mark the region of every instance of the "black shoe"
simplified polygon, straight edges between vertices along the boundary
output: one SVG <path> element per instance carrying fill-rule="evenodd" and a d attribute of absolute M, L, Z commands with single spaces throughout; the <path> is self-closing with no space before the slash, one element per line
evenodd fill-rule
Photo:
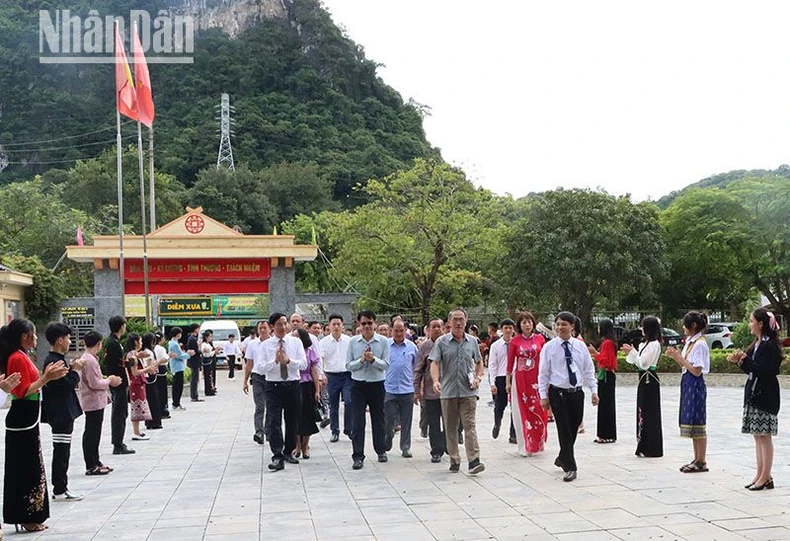
<path fill-rule="evenodd" d="M 386 453 L 382 453 L 378 455 L 378 462 L 382 463 L 386 463 L 388 460 Z"/>
<path fill-rule="evenodd" d="M 164 413 L 161 416 L 162 419 L 170 419 L 171 417 L 170 413 L 168 412 Z"/>
<path fill-rule="evenodd" d="M 460 470 L 460 463 L 457 463 L 451 462 L 449 470 L 452 473 L 458 473 Z"/>
<path fill-rule="evenodd" d="M 480 462 L 479 458 L 469 462 L 468 469 L 469 474 L 476 474 L 481 472 L 485 470 L 484 464 Z"/>
<path fill-rule="evenodd" d="M 135 454 L 134 450 L 129 448 L 125 445 L 120 445 L 122 446 L 115 446 L 113 450 L 113 454 L 116 455 L 122 455 Z"/>
<path fill-rule="evenodd" d="M 319 426 L 320 426 L 321 429 L 326 428 L 331 422 L 331 420 L 327 418 L 321 421 Z"/>
<path fill-rule="evenodd" d="M 191 399 L 191 402 L 204 402 L 204 399 L 198 398 L 195 398 Z"/>
<path fill-rule="evenodd" d="M 285 461 L 289 463 L 290 464 L 299 464 L 299 460 L 292 455 L 288 455 L 287 457 L 286 455 Z"/>
<path fill-rule="evenodd" d="M 431 463 L 440 463 L 441 461 L 441 456 L 437 455 L 432 455 L 431 458 Z"/>
<path fill-rule="evenodd" d="M 566 472 L 564 476 L 563 477 L 563 481 L 565 482 L 569 482 L 574 481 L 577 477 L 577 472 L 576 470 L 572 470 L 567 472 Z"/>
<path fill-rule="evenodd" d="M 515 437 L 509 437 L 509 443 L 512 444 L 517 444 L 517 438 Z"/>
<path fill-rule="evenodd" d="M 275 471 L 279 471 L 284 469 L 284 460 L 280 459 L 273 459 L 271 463 L 268 466 L 269 469 Z"/>
<path fill-rule="evenodd" d="M 493 428 L 492 431 L 492 435 L 493 439 L 497 439 L 499 435 L 500 431 L 500 425 L 496 424 Z"/>
<path fill-rule="evenodd" d="M 559 457 L 557 457 L 554 462 L 554 465 L 560 468 L 562 468 L 564 469 L 562 462 Z"/>
<path fill-rule="evenodd" d="M 361 459 L 357 459 L 353 461 L 352 469 L 357 470 L 362 469 L 364 464 L 363 460 Z"/>
<path fill-rule="evenodd" d="M 261 444 L 265 443 L 264 442 L 264 437 L 262 433 L 256 433 L 255 435 L 254 433 L 253 439 L 256 443 Z"/>
<path fill-rule="evenodd" d="M 462 434 L 459 434 L 458 439 L 458 444 L 461 445 L 464 443 L 464 438 Z"/>
<path fill-rule="evenodd" d="M 330 437 L 330 442 L 338 442 L 339 440 L 339 434 L 332 434 L 331 439 Z"/>

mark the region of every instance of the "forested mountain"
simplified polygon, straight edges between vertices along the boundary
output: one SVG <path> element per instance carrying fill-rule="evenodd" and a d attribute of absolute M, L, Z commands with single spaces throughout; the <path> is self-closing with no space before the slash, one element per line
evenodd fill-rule
<path fill-rule="evenodd" d="M 375 75 L 377 64 L 366 58 L 362 48 L 346 38 L 317 0 L 278 0 L 284 11 L 283 17 L 261 17 L 233 38 L 218 28 L 199 30 L 195 39 L 194 64 L 150 64 L 156 110 L 155 135 L 157 172 L 173 175 L 188 188 L 195 182 L 198 171 L 215 162 L 219 140 L 216 107 L 223 92 L 229 93 L 235 110 L 233 149 L 236 160 L 255 170 L 281 163 L 315 163 L 334 187 L 334 199 L 352 207 L 359 202 L 349 198 L 356 183 L 379 178 L 408 167 L 414 158 L 439 156 L 424 137 L 421 112 Z M 155 15 L 160 8 L 217 5 L 231 13 L 241 5 L 263 4 L 258 0 L 225 0 L 218 2 L 175 0 L 73 0 L 64 4 L 41 0 L 0 0 L 0 165 L 4 156 L 8 166 L 0 173 L 0 184 L 27 179 L 53 168 L 70 168 L 75 160 L 93 158 L 114 145 L 115 109 L 113 65 L 103 64 L 39 64 L 39 10 L 68 9 L 85 16 L 90 8 L 102 14 L 128 17 L 130 9 L 145 9 Z M 125 143 L 135 143 L 135 126 L 124 126 Z"/>
<path fill-rule="evenodd" d="M 715 187 L 725 189 L 733 182 L 744 179 L 764 179 L 773 177 L 790 178 L 790 166 L 786 165 L 781 165 L 775 170 L 766 170 L 762 169 L 752 170 L 734 170 L 726 173 L 716 174 L 689 185 L 682 189 L 674 191 L 656 201 L 656 204 L 662 209 L 666 209 L 677 198 L 692 189 L 697 188 L 704 188 Z"/>

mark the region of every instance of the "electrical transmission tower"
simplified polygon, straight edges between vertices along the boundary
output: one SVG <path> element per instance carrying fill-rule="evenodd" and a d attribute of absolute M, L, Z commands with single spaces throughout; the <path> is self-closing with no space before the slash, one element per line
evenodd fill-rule
<path fill-rule="evenodd" d="M 235 171 L 235 167 L 234 162 L 231 144 L 231 136 L 235 134 L 231 127 L 236 123 L 231 118 L 231 112 L 235 113 L 235 109 L 229 104 L 229 94 L 223 93 L 221 97 L 220 114 L 219 119 L 221 123 L 221 137 L 217 162 L 217 169 L 224 167 L 231 171 Z"/>

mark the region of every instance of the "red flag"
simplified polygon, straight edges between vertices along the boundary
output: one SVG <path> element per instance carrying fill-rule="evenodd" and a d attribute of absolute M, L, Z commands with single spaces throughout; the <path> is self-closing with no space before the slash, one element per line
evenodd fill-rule
<path fill-rule="evenodd" d="M 152 88 L 147 64 L 137 32 L 136 22 L 134 26 L 132 47 L 135 69 L 134 75 L 136 83 L 136 89 L 138 100 L 138 110 L 140 122 L 151 129 L 155 115 L 155 110 L 152 98 Z"/>
<path fill-rule="evenodd" d="M 78 226 L 76 234 L 76 238 L 78 246 L 84 246 L 83 232 L 81 226 Z"/>
<path fill-rule="evenodd" d="M 115 61 L 117 110 L 123 115 L 133 120 L 138 120 L 138 108 L 136 91 L 122 41 L 119 31 L 119 26 L 116 21 L 115 28 Z"/>

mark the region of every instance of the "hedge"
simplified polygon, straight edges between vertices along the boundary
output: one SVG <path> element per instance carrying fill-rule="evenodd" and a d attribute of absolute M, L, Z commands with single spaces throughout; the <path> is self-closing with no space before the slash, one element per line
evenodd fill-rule
<path fill-rule="evenodd" d="M 743 373 L 738 366 L 728 361 L 726 357 L 734 351 L 733 349 L 717 349 L 710 352 L 710 372 L 715 373 L 730 373 L 741 374 Z M 657 372 L 681 372 L 681 367 L 674 360 L 662 353 L 657 366 Z M 637 372 L 637 368 L 633 365 L 626 362 L 626 355 L 618 352 L 618 366 L 617 370 L 621 372 Z M 790 363 L 784 362 L 780 368 L 780 374 L 790 375 Z M 785 348 L 784 351 L 786 356 L 790 359 L 790 348 Z"/>

